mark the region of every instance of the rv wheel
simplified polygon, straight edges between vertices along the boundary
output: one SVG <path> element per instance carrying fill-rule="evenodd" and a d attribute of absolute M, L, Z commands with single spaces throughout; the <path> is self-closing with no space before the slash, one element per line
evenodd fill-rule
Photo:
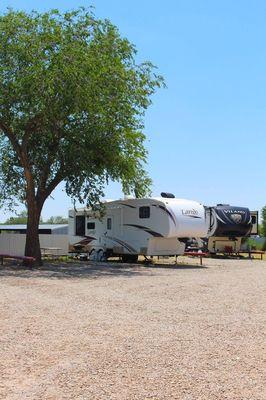
<path fill-rule="evenodd" d="M 136 254 L 125 254 L 120 258 L 122 258 L 122 262 L 127 263 L 137 263 L 138 259 L 138 255 Z"/>
<path fill-rule="evenodd" d="M 97 254 L 95 250 L 94 249 L 90 252 L 89 259 L 89 260 L 94 261 L 98 260 L 97 259 Z"/>
<path fill-rule="evenodd" d="M 106 254 L 103 250 L 99 250 L 97 254 L 97 261 L 106 261 Z"/>

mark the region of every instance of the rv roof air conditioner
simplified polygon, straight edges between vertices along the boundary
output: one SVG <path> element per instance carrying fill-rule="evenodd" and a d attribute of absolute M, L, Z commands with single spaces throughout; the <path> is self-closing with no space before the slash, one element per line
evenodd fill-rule
<path fill-rule="evenodd" d="M 163 192 L 161 192 L 161 197 L 166 198 L 175 198 L 175 195 L 171 193 Z"/>

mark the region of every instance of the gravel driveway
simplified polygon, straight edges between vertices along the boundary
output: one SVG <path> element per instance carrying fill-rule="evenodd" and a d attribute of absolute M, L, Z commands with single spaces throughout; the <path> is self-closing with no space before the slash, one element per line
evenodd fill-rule
<path fill-rule="evenodd" d="M 113 400 L 150 399 L 215 400 L 266 400 L 265 371 L 266 261 L 224 260 L 206 260 L 204 268 L 199 267 L 198 260 L 182 258 L 190 265 L 145 267 L 141 265 L 133 266 L 112 263 L 96 265 L 81 264 L 48 265 L 37 271 L 20 270 L 13 267 L 5 267 L 0 270 L 0 399 L 22 400 L 26 399 L 59 400 L 64 399 Z"/>

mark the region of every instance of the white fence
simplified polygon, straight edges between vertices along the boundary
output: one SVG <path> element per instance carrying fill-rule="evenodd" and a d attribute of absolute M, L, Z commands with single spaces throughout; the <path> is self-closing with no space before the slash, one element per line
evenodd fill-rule
<path fill-rule="evenodd" d="M 26 236 L 25 234 L 5 233 L 0 233 L 0 253 L 22 256 L 20 255 L 24 255 Z M 55 254 L 60 255 L 64 255 L 68 254 L 68 235 L 52 234 L 40 234 L 39 236 L 40 240 L 40 244 L 41 248 L 56 248 L 59 250 L 54 251 Z"/>

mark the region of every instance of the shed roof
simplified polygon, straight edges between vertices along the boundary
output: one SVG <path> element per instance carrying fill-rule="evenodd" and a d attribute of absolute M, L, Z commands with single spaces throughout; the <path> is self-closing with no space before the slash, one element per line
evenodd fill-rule
<path fill-rule="evenodd" d="M 27 225 L 25 224 L 16 224 L 12 225 L 8 224 L 0 224 L 0 230 L 9 230 L 13 231 L 18 230 L 25 230 L 27 229 Z M 68 224 L 40 224 L 39 227 L 39 231 L 42 230 L 51 230 L 51 231 L 63 228 L 67 228 L 68 226 Z"/>

